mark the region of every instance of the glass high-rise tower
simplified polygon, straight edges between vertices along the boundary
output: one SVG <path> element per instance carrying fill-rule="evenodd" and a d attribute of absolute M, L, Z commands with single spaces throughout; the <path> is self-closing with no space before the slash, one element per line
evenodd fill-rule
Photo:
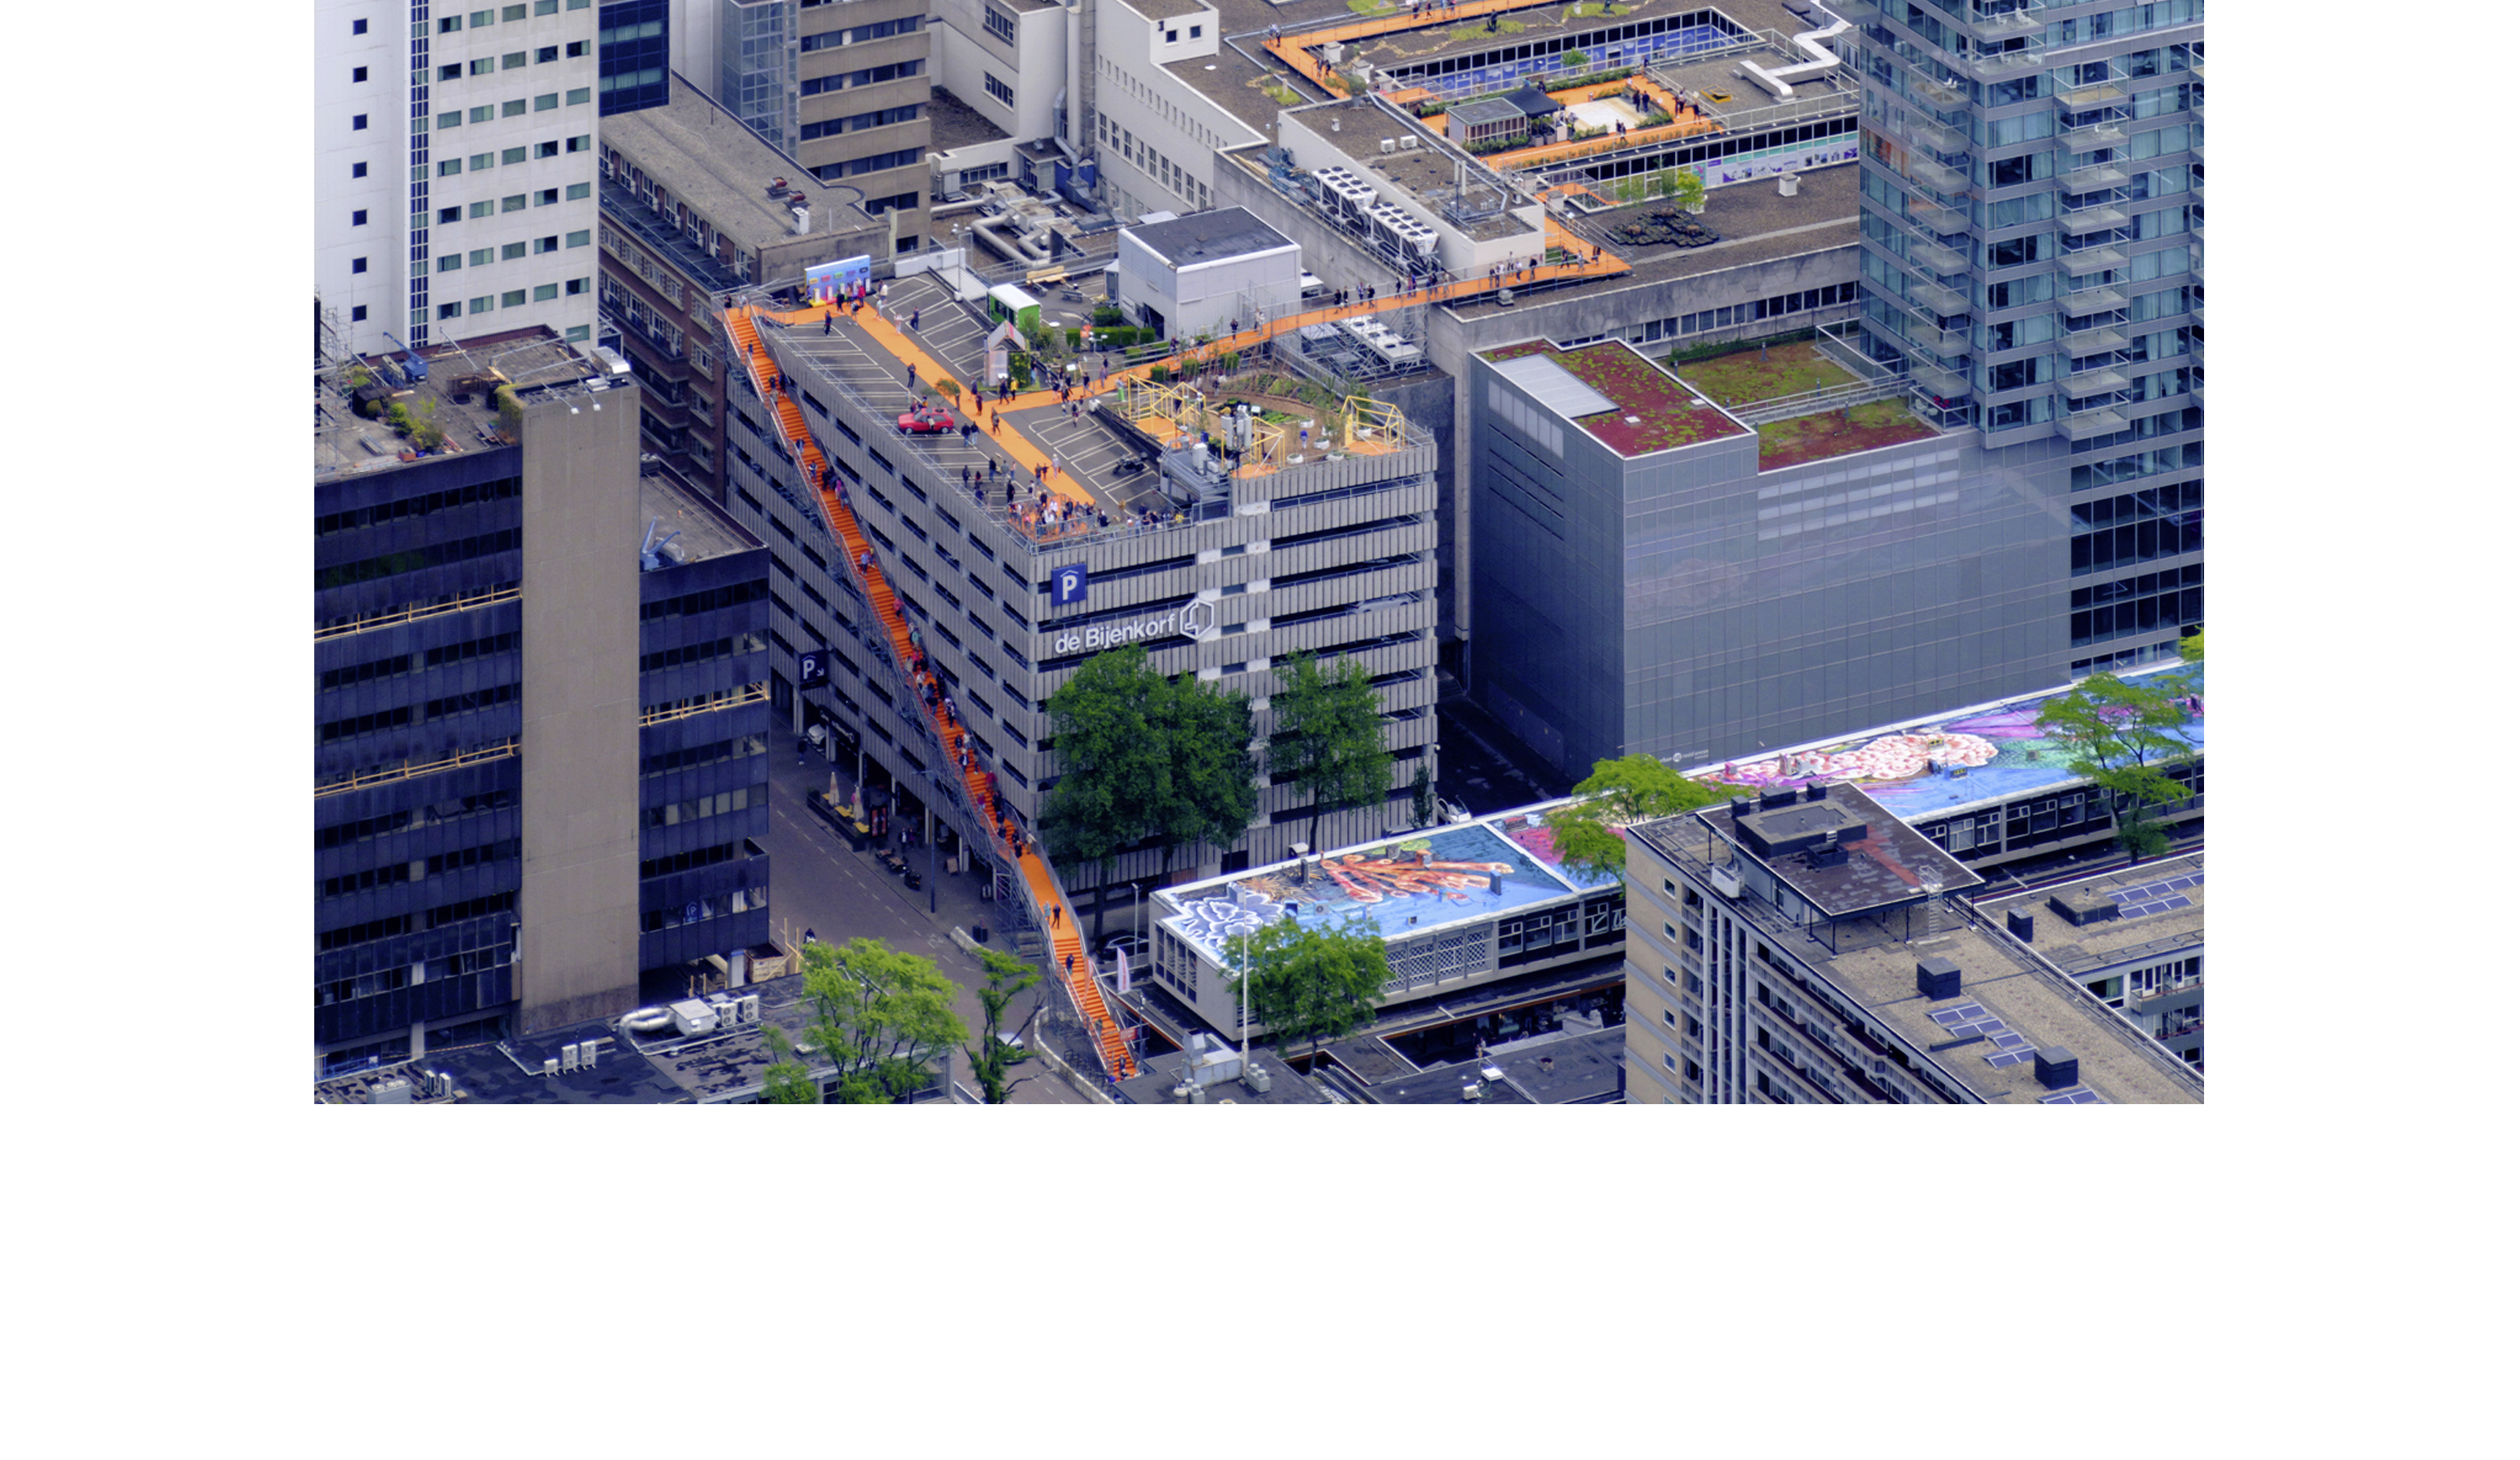
<path fill-rule="evenodd" d="M 1895 0 L 1835 6 L 1856 28 L 1838 41 L 1864 82 L 1862 337 L 1875 358 L 1906 361 L 1922 408 L 1943 427 L 1975 428 L 1989 450 L 2013 449 L 2020 465 L 2062 471 L 2074 521 L 2065 596 L 2076 673 L 2142 662 L 2170 653 L 2180 630 L 2202 622 L 2203 0 L 2132 5 L 2006 0 Z"/>

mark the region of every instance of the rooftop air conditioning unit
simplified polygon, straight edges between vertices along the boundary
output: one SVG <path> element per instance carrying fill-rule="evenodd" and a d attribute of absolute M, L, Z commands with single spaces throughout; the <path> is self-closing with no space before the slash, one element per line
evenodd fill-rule
<path fill-rule="evenodd" d="M 562 1046 L 561 1057 L 561 1069 L 567 1071 L 575 1071 L 580 1065 L 580 1046 L 576 1043 L 569 1043 Z"/>
<path fill-rule="evenodd" d="M 1400 136 L 1398 143 L 1400 150 L 1416 151 L 1418 145 L 1418 137 L 1413 133 Z"/>
<path fill-rule="evenodd" d="M 1741 894 L 1742 883 L 1738 869 L 1727 866 L 1711 868 L 1709 874 L 1711 883 L 1717 892 L 1728 898 L 1736 898 Z"/>
<path fill-rule="evenodd" d="M 1387 137 L 1380 140 L 1378 149 L 1381 154 L 1386 155 L 1393 154 L 1397 148 L 1397 143 L 1395 139 Z"/>

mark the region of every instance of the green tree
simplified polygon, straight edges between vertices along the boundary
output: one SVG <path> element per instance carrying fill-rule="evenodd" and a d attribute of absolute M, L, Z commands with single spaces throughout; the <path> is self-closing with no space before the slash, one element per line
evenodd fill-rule
<path fill-rule="evenodd" d="M 1030 1058 L 1029 1050 L 1012 1047 L 1000 1038 L 1004 1016 L 1016 993 L 1040 983 L 1038 969 L 999 950 L 985 947 L 978 951 L 988 977 L 978 993 L 983 1012 L 981 1037 L 967 1050 L 985 1104 L 1004 1104 L 1014 1082 L 1007 1076 L 1012 1067 Z M 1022 1028 L 1028 1030 L 1040 1012 L 1037 1006 L 1033 1017 L 1027 1019 Z"/>
<path fill-rule="evenodd" d="M 1673 168 L 1660 175 L 1659 180 L 1662 191 L 1684 209 L 1692 209 L 1702 205 L 1705 195 L 1705 188 L 1702 180 L 1694 170 L 1684 168 Z"/>
<path fill-rule="evenodd" d="M 1148 665 L 1146 650 L 1134 645 L 1092 656 L 1048 701 L 1054 747 L 1060 757 L 1060 772 L 1045 798 L 1040 821 L 1043 844 L 1054 860 L 1069 864 L 1094 863 L 1107 887 L 1116 855 L 1153 833 L 1152 808 L 1173 772 L 1154 711 L 1168 698 L 1170 685 Z M 1102 936 L 1102 909 L 1098 898 L 1095 936 Z"/>
<path fill-rule="evenodd" d="M 782 1027 L 766 1023 L 763 1027 L 764 1041 L 774 1055 L 774 1062 L 765 1072 L 762 1103 L 821 1104 L 820 1083 L 812 1074 L 807 1065 L 795 1057 L 793 1044 Z"/>
<path fill-rule="evenodd" d="M 910 1094 L 925 1081 L 927 1063 L 968 1039 L 968 1030 L 952 1008 L 956 989 L 930 959 L 894 950 L 880 939 L 860 937 L 840 945 L 814 943 L 802 949 L 808 1023 L 804 1041 L 832 1058 L 839 1069 L 839 1103 L 886 1103 Z"/>
<path fill-rule="evenodd" d="M 1642 753 L 1597 761 L 1592 775 L 1574 788 L 1575 800 L 1545 813 L 1544 820 L 1552 832 L 1560 861 L 1569 868 L 1593 877 L 1623 877 L 1627 853 L 1624 840 L 1613 828 L 1677 814 L 1728 799 L 1727 793 L 1684 776 L 1659 759 Z"/>
<path fill-rule="evenodd" d="M 2116 842 L 2129 852 L 2131 866 L 2167 847 L 2169 836 L 2150 816 L 2153 807 L 2185 799 L 2191 792 L 2168 771 L 2194 759 L 2194 746 L 2175 731 L 2186 722 L 2187 712 L 2181 699 L 2188 685 L 2183 675 L 2165 685 L 2159 675 L 2138 686 L 2102 672 L 2089 677 L 2041 708 L 2036 723 L 2063 752 L 2068 767 L 2108 794 L 2117 827 Z"/>
<path fill-rule="evenodd" d="M 1248 698 L 1238 693 L 1220 693 L 1187 672 L 1171 680 L 1151 710 L 1159 727 L 1169 773 L 1161 783 L 1151 821 L 1164 848 L 1162 871 L 1168 875 L 1175 846 L 1207 843 L 1228 846 L 1247 829 L 1257 809 L 1256 766 L 1250 751 L 1252 719 Z"/>
<path fill-rule="evenodd" d="M 1117 854 L 1151 838 L 1163 847 L 1166 873 L 1176 846 L 1202 842 L 1230 844 L 1246 829 L 1257 806 L 1248 698 L 1214 690 L 1188 673 L 1170 679 L 1148 668 L 1146 650 L 1134 645 L 1097 655 L 1054 694 L 1048 705 L 1061 770 L 1046 800 L 1042 823 L 1044 842 L 1056 861 L 1096 863 L 1107 887 Z M 1102 936 L 1102 903 L 1097 901 L 1095 936 Z"/>
<path fill-rule="evenodd" d="M 1248 969 L 1250 1020 L 1268 1027 L 1282 1057 L 1290 1040 L 1308 1039 L 1316 1053 L 1324 1040 L 1338 1038 L 1370 1023 L 1390 975 L 1384 941 L 1361 916 L 1335 927 L 1307 927 L 1290 918 L 1279 919 L 1250 934 L 1228 940 L 1227 975 L 1238 986 Z"/>
<path fill-rule="evenodd" d="M 1415 827 L 1424 827 L 1432 825 L 1435 819 L 1434 796 L 1429 772 L 1422 759 L 1412 781 L 1412 810 Z"/>
<path fill-rule="evenodd" d="M 2201 665 L 2204 662 L 2204 631 L 2200 628 L 2197 633 L 2180 639 L 2179 647 L 2182 658 L 2185 662 Z"/>
<path fill-rule="evenodd" d="M 1319 851 L 1319 820 L 1324 811 L 1379 804 L 1387 795 L 1392 757 L 1384 745 L 1379 701 L 1363 664 L 1344 656 L 1327 672 L 1312 654 L 1298 653 L 1276 670 L 1282 686 L 1271 698 L 1279 728 L 1269 749 L 1272 775 L 1289 778 L 1313 796 L 1313 814 L 1307 842 Z"/>

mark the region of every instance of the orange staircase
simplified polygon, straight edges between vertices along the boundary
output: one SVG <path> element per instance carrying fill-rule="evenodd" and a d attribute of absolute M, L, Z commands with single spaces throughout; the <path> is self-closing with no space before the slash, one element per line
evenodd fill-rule
<path fill-rule="evenodd" d="M 742 355 L 753 387 L 771 406 L 789 452 L 822 508 L 832 536 L 841 544 L 870 603 L 884 627 L 896 675 L 906 691 L 924 700 L 922 689 L 936 682 L 922 668 L 898 601 L 849 507 L 831 483 L 830 468 L 793 399 L 779 388 L 775 366 L 762 346 L 752 305 L 725 311 L 728 333 Z M 1100 1051 L 1104 1071 L 1117 1080 L 1139 1072 L 1122 1030 L 1102 996 L 1073 914 L 1035 845 L 1017 842 L 1013 831 L 997 817 L 995 777 L 977 767 L 975 758 L 961 773 L 968 808 L 1019 869 L 1047 933 L 1055 977 L 1065 983 Z M 968 741 L 963 726 L 944 709 L 941 689 L 935 703 L 925 704 L 927 717 L 949 761 L 963 767 Z"/>

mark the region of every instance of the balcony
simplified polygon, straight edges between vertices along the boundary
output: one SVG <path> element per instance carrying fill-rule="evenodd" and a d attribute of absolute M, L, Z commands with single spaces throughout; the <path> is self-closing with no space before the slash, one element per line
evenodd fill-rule
<path fill-rule="evenodd" d="M 1928 366 L 1936 366 L 1944 359 L 1964 354 L 1971 346 L 1970 331 L 1965 324 L 1945 329 L 1912 315 L 1906 323 L 1906 335 L 1890 337 L 1891 342 L 1913 360 Z"/>
<path fill-rule="evenodd" d="M 2018 35 L 2045 31 L 2044 5 L 2026 5 L 2002 12 L 1975 14 L 1962 23 L 1964 29 L 1982 41 L 1997 42 Z"/>
<path fill-rule="evenodd" d="M 2068 377 L 2063 383 L 2065 393 L 2071 398 L 2086 398 L 2122 389 L 2129 384 L 2129 376 L 2114 367 L 2103 367 Z"/>
<path fill-rule="evenodd" d="M 1941 318 L 1967 313 L 1968 297 L 1956 290 L 1919 278 L 1911 278 L 1906 294 L 1909 300 Z"/>
<path fill-rule="evenodd" d="M 1960 374 L 1918 361 L 1911 365 L 1911 379 L 1938 397 L 1945 399 L 1958 399 L 1968 394 L 1968 381 Z"/>
<path fill-rule="evenodd" d="M 1907 217 L 1918 226 L 1938 235 L 1955 235 L 1966 232 L 1972 222 L 1967 210 L 1933 202 L 1923 198 L 1910 198 Z"/>
<path fill-rule="evenodd" d="M 2100 286 L 2077 291 L 2065 297 L 2059 303 L 2069 317 L 2083 317 L 2124 309 L 2130 297 L 2124 291 L 2113 286 Z"/>
<path fill-rule="evenodd" d="M 1906 175 L 1945 196 L 1958 196 L 1969 186 L 1968 176 L 1959 170 L 1920 155 L 1912 154 L 1907 162 Z"/>
<path fill-rule="evenodd" d="M 1968 265 L 1967 255 L 1957 250 L 1938 243 L 1910 238 L 1907 249 L 1907 257 L 1914 263 L 1932 271 L 1935 275 L 1951 275 L 1964 272 Z"/>
<path fill-rule="evenodd" d="M 2058 180 L 2063 191 L 2075 194 L 2087 194 L 2112 190 L 2123 186 L 2130 178 L 2125 170 L 2110 162 L 2101 162 L 2076 169 L 2065 174 Z"/>
<path fill-rule="evenodd" d="M 2130 339 L 2124 329 L 2114 325 L 2104 325 L 2068 333 L 2062 341 L 2070 357 L 2081 358 L 2123 350 Z"/>
<path fill-rule="evenodd" d="M 2111 120 L 2064 129 L 2056 137 L 2062 151 L 2074 154 L 2088 153 L 2103 149 L 2114 149 L 2126 145 L 2127 135 L 2124 127 Z"/>
<path fill-rule="evenodd" d="M 2110 407 L 2098 407 L 2068 413 L 2059 424 L 2062 433 L 2072 439 L 2079 440 L 2114 433 L 2128 429 L 2128 418 L 2120 411 Z"/>
<path fill-rule="evenodd" d="M 2018 49 L 1989 54 L 1974 54 L 1965 59 L 1965 68 L 1982 83 L 2003 80 L 2042 67 L 2045 59 L 2044 41 L 2035 41 Z"/>
<path fill-rule="evenodd" d="M 1956 154 L 1963 152 L 1970 144 L 1970 138 L 1958 129 L 1931 119 L 1923 114 L 1911 113 L 1904 129 L 1911 138 L 1939 153 Z"/>
<path fill-rule="evenodd" d="M 2082 112 L 2108 108 L 2128 98 L 2128 87 L 2121 81 L 2113 79 L 2070 88 L 2057 93 L 2056 99 L 2060 107 L 2069 112 Z"/>
<path fill-rule="evenodd" d="M 2110 242 L 2088 246 L 2062 253 L 2058 260 L 2059 271 L 2070 276 L 2092 275 L 2125 268 L 2129 260 L 2125 251 Z"/>
<path fill-rule="evenodd" d="M 2086 235 L 2123 228 L 2130 220 L 2129 214 L 2114 205 L 2102 204 L 2076 209 L 2062 215 L 2058 221 L 2060 231 L 2069 234 Z"/>

